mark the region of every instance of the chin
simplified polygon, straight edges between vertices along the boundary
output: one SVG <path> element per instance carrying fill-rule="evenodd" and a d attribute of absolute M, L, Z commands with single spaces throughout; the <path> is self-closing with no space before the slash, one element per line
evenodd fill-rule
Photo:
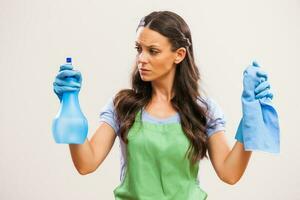
<path fill-rule="evenodd" d="M 140 76 L 143 81 L 147 82 L 152 81 L 152 79 L 144 76 Z"/>
<path fill-rule="evenodd" d="M 146 78 L 140 78 L 143 80 L 141 81 L 148 82 L 152 80 Z"/>

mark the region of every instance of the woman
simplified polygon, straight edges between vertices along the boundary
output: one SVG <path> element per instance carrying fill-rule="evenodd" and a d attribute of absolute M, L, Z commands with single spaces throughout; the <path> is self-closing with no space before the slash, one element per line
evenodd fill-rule
<path fill-rule="evenodd" d="M 252 151 L 244 151 L 243 144 L 238 141 L 231 150 L 225 140 L 225 119 L 220 107 L 212 100 L 201 95 L 199 89 L 200 74 L 194 60 L 192 40 L 189 28 L 185 21 L 178 15 L 169 11 L 151 12 L 142 19 L 137 28 L 136 46 L 137 52 L 135 65 L 132 74 L 132 88 L 121 90 L 104 106 L 100 114 L 100 125 L 89 142 L 87 138 L 84 144 L 69 144 L 74 165 L 80 174 L 87 174 L 96 170 L 106 157 L 111 149 L 117 136 L 119 136 L 122 154 L 121 161 L 121 183 L 114 191 L 115 199 L 126 200 L 132 199 L 153 200 L 195 200 L 208 198 L 206 192 L 200 188 L 198 177 L 199 161 L 209 154 L 210 159 L 215 170 L 220 179 L 229 184 L 235 184 L 244 173 Z M 73 70 L 68 66 L 63 65 L 54 85 L 54 90 L 58 96 L 64 92 L 80 90 L 81 84 L 81 73 Z M 269 91 L 269 84 L 259 84 L 258 88 L 257 97 L 272 95 Z M 70 75 L 78 78 L 78 83 L 67 83 L 62 80 Z"/>

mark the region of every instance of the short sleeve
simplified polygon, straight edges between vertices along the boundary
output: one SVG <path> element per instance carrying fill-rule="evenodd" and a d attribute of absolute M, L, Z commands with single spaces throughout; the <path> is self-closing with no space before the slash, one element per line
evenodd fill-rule
<path fill-rule="evenodd" d="M 102 106 L 102 108 L 99 115 L 99 122 L 105 122 L 109 124 L 114 130 L 117 135 L 118 135 L 119 127 L 118 122 L 117 124 L 115 109 L 113 103 L 113 98 L 112 96 L 103 108 Z"/>
<path fill-rule="evenodd" d="M 224 114 L 221 108 L 217 103 L 217 102 L 210 98 L 206 98 L 208 97 L 204 98 L 206 103 L 208 104 L 208 113 L 209 117 L 207 119 L 207 127 L 206 131 L 209 138 L 211 136 L 215 133 L 219 131 L 225 131 L 226 121 Z"/>

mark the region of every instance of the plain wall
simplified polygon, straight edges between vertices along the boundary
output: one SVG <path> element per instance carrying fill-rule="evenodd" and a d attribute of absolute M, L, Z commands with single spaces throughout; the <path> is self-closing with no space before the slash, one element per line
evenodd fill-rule
<path fill-rule="evenodd" d="M 59 110 L 59 101 L 53 91 L 52 84 L 61 64 L 65 62 L 65 57 L 72 56 L 75 69 L 82 71 L 83 83 L 79 96 L 81 108 L 89 122 L 89 139 L 98 126 L 99 112 L 113 94 L 121 89 L 129 87 L 130 71 L 136 52 L 134 48 L 135 31 L 140 19 L 154 10 L 168 10 L 176 12 L 184 18 L 191 28 L 196 61 L 202 76 L 204 89 L 222 108 L 227 120 L 226 133 L 228 144 L 232 147 L 235 142 L 234 136 L 242 113 L 241 107 L 242 79 L 243 70 L 255 59 L 262 65 L 263 70 L 269 74 L 269 80 L 274 96 L 273 102 L 278 111 L 281 131 L 281 155 L 258 152 L 253 153 L 246 171 L 240 181 L 234 185 L 228 185 L 218 178 L 209 160 L 200 161 L 200 185 L 209 195 L 208 200 L 228 199 L 265 200 L 300 199 L 299 151 L 299 110 L 300 24 L 300 0 L 291 0 L 203 1 L 155 1 L 138 0 L 126 1 L 103 1 L 89 0 L 85 1 L 31 0 L 0 0 L 0 85 L 1 89 L 0 108 L 0 199 L 7 200 L 90 199 L 113 199 L 113 189 L 119 185 L 120 166 L 119 159 L 119 143 L 118 138 L 111 152 L 101 166 L 93 173 L 85 176 L 79 175 L 73 165 L 68 146 L 54 143 L 51 130 L 52 120 Z"/>

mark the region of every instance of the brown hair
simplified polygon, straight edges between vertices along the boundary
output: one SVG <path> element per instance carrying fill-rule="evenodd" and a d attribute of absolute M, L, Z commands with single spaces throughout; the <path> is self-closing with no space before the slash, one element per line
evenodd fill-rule
<path fill-rule="evenodd" d="M 187 152 L 192 165 L 204 157 L 207 157 L 207 139 L 206 128 L 208 116 L 208 106 L 205 100 L 200 96 L 199 89 L 200 75 L 194 60 L 192 41 L 191 34 L 188 26 L 184 20 L 177 14 L 169 11 L 155 11 L 142 18 L 137 28 L 142 27 L 146 27 L 159 33 L 168 38 L 172 46 L 172 51 L 176 51 L 180 47 L 186 47 L 186 56 L 176 67 L 175 77 L 173 86 L 175 94 L 171 101 L 173 107 L 179 114 L 182 128 L 185 134 L 190 141 L 190 145 Z M 132 89 L 124 89 L 118 92 L 115 97 L 113 102 L 115 107 L 117 120 L 120 126 L 119 133 L 123 142 L 124 141 L 128 145 L 127 135 L 130 128 L 133 124 L 138 111 L 150 102 L 152 94 L 152 89 L 151 82 L 146 82 L 141 79 L 136 62 L 133 68 L 131 79 L 131 85 Z M 198 99 L 205 107 L 200 106 L 197 101 Z"/>

